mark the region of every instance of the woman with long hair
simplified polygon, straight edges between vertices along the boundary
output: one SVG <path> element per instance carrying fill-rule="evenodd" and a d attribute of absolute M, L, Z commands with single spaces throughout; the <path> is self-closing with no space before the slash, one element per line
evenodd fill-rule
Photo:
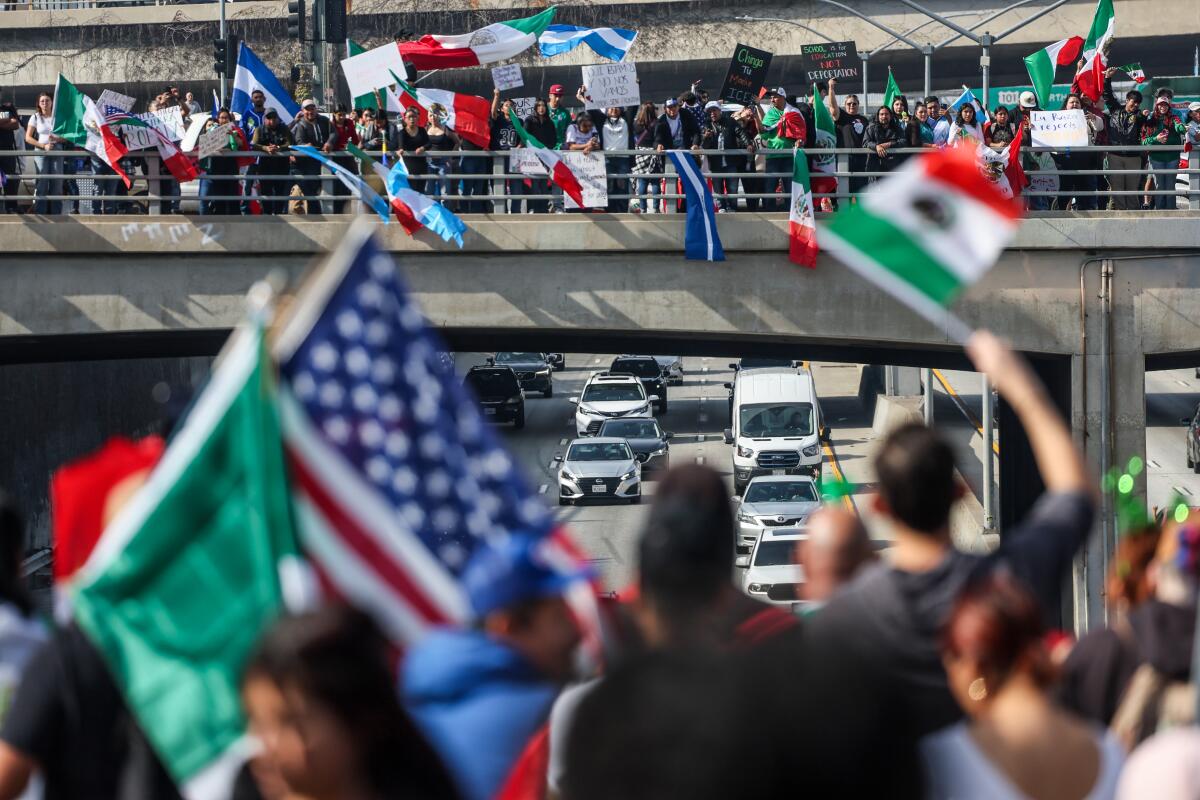
<path fill-rule="evenodd" d="M 874 120 L 867 126 L 863 139 L 863 145 L 868 152 L 866 167 L 867 172 L 886 172 L 895 168 L 902 159 L 898 156 L 891 153 L 892 149 L 904 146 L 904 134 L 889 108 L 882 106 L 877 109 Z M 878 180 L 878 176 L 870 178 L 871 182 Z"/>
<path fill-rule="evenodd" d="M 942 658 L 951 691 L 969 719 L 926 737 L 920 744 L 929 782 L 929 798 L 987 798 L 991 800 L 1107 800 L 1113 797 L 1125 752 L 1115 735 L 1086 723 L 1058 707 L 1048 695 L 1056 675 L 1043 641 L 1042 612 L 1032 594 L 1007 572 L 995 572 L 972 580 L 961 592 L 942 631 Z"/>
<path fill-rule="evenodd" d="M 977 118 L 975 107 L 969 103 L 964 103 L 960 106 L 957 116 L 950 126 L 948 143 L 952 145 L 966 145 L 973 149 L 984 142 L 983 130 Z"/>
<path fill-rule="evenodd" d="M 661 172 L 663 163 L 662 157 L 654 153 L 654 141 L 658 115 L 657 108 L 653 102 L 647 101 L 642 104 L 635 117 L 633 129 L 634 149 L 648 152 L 635 156 L 632 172 L 637 175 L 635 189 L 636 197 L 630 202 L 630 212 L 639 213 L 644 209 L 647 213 L 659 213 L 659 203 L 657 197 L 661 191 L 661 179 L 646 177 L 651 174 Z"/>
<path fill-rule="evenodd" d="M 428 122 L 426 126 L 429 142 L 429 152 L 444 152 L 459 149 L 459 137 L 446 125 L 447 111 L 441 104 L 434 103 L 429 106 Z M 448 157 L 431 157 L 429 159 L 430 172 L 439 176 L 430 182 L 432 185 L 430 191 L 431 196 L 442 199 L 458 194 L 457 188 L 458 180 L 445 177 L 447 173 L 457 172 L 460 159 Z"/>
<path fill-rule="evenodd" d="M 40 177 L 36 180 L 34 211 L 38 214 L 62 214 L 63 204 L 61 200 L 47 200 L 48 196 L 63 195 L 64 184 L 61 176 L 64 170 L 64 159 L 56 156 L 40 155 L 34 157 L 35 171 Z M 53 96 L 47 92 L 41 92 L 37 99 L 37 110 L 30 116 L 24 140 L 32 149 L 48 153 L 62 150 L 63 139 L 53 133 L 54 123 Z"/>

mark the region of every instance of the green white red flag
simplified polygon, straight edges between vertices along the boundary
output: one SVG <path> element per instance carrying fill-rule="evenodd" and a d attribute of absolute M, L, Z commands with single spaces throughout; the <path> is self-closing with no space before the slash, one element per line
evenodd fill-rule
<path fill-rule="evenodd" d="M 964 344 L 971 330 L 947 310 L 950 303 L 991 268 L 1015 232 L 1021 213 L 1020 203 L 1004 197 L 980 171 L 975 154 L 967 148 L 950 148 L 907 161 L 904 166 L 860 196 L 860 202 L 839 212 L 820 232 L 821 248 L 941 328 L 954 339 Z"/>
<path fill-rule="evenodd" d="M 1129 78 L 1140 84 L 1146 81 L 1146 76 L 1140 62 L 1135 62 L 1117 68 L 1118 70 L 1127 74 Z"/>
<path fill-rule="evenodd" d="M 1081 94 L 1085 94 L 1094 102 L 1099 101 L 1104 83 L 1104 75 L 1107 65 L 1107 55 L 1106 50 L 1114 34 L 1115 26 L 1115 15 L 1112 0 L 1098 0 L 1092 24 L 1082 48 L 1082 56 L 1085 63 L 1075 76 L 1074 85 Z"/>
<path fill-rule="evenodd" d="M 789 218 L 789 257 L 792 262 L 810 268 L 815 268 L 818 251 L 816 224 L 807 158 L 803 149 L 797 148 L 794 154 L 792 184 L 792 197 Z"/>
<path fill-rule="evenodd" d="M 529 135 L 514 111 L 510 109 L 509 118 L 524 146 L 531 148 L 547 169 L 553 182 L 561 188 L 578 206 L 583 207 L 582 190 L 581 186 L 571 170 L 555 151 L 544 146 L 541 142 Z"/>
<path fill-rule="evenodd" d="M 119 109 L 106 110 L 105 118 L 110 126 L 138 127 L 147 130 L 153 137 L 162 162 L 175 179 L 180 183 L 186 183 L 199 177 L 199 172 L 194 161 L 183 153 L 167 135 L 143 119 Z"/>
<path fill-rule="evenodd" d="M 371 92 L 353 98 L 353 109 L 359 110 L 368 108 L 378 110 L 378 98 L 376 92 Z M 366 49 L 356 42 L 348 39 L 348 55 L 351 57 L 365 53 Z"/>
<path fill-rule="evenodd" d="M 454 131 L 461 137 L 484 149 L 488 148 L 490 141 L 490 102 L 481 97 L 444 90 L 417 88 L 399 79 L 393 71 L 392 75 L 398 82 L 400 102 L 407 108 L 415 103 L 428 113 L 436 103 L 444 109 L 445 117 L 442 124 Z"/>
<path fill-rule="evenodd" d="M 54 96 L 54 134 L 94 154 L 121 176 L 128 188 L 131 180 L 120 166 L 120 160 L 128 151 L 123 142 L 107 121 L 92 99 L 78 90 L 65 76 L 59 74 Z"/>
<path fill-rule="evenodd" d="M 1048 106 L 1050 92 L 1053 85 L 1056 69 L 1060 66 L 1072 66 L 1077 62 L 1084 44 L 1083 37 L 1075 36 L 1057 42 L 1024 58 L 1025 64 L 1040 105 L 1043 109 Z"/>
<path fill-rule="evenodd" d="M 822 153 L 821 150 L 837 148 L 837 136 L 835 123 L 814 82 L 811 102 L 814 118 L 816 152 L 812 154 L 814 172 L 818 174 L 813 178 L 812 191 L 819 194 L 829 194 L 837 191 L 837 180 L 836 176 L 837 158 L 831 153 Z"/>
<path fill-rule="evenodd" d="M 72 583 L 73 609 L 79 625 L 101 653 L 130 708 L 169 773 L 188 798 L 226 798 L 249 748 L 238 690 L 241 672 L 262 632 L 285 610 L 285 588 L 290 602 L 306 595 L 292 589 L 306 586 L 291 510 L 279 423 L 275 382 L 258 325 L 235 330 L 209 381 L 146 482 L 110 524 Z"/>
<path fill-rule="evenodd" d="M 465 34 L 455 35 L 428 34 L 413 42 L 401 42 L 399 48 L 403 59 L 419 70 L 429 70 L 475 66 L 507 60 L 516 56 L 535 44 L 540 36 L 553 21 L 556 8 L 552 6 L 537 15 L 493 24 Z"/>

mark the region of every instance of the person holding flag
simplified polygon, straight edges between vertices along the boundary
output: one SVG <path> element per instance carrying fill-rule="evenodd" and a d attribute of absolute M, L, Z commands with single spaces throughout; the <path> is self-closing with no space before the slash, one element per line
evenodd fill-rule
<path fill-rule="evenodd" d="M 766 93 L 766 97 L 770 99 L 771 108 L 764 114 L 758 105 L 754 106 L 760 122 L 761 133 L 760 137 L 767 151 L 776 151 L 774 155 L 768 152 L 766 167 L 767 173 L 785 171 L 787 175 L 781 179 L 782 193 L 776 204 L 778 211 L 790 206 L 792 171 L 781 165 L 780 159 L 784 157 L 791 158 L 791 150 L 804 145 L 806 140 L 806 126 L 802 113 L 788 102 L 785 88 L 779 87 Z M 768 179 L 768 190 L 774 193 L 775 187 L 772 180 Z"/>
<path fill-rule="evenodd" d="M 705 107 L 706 118 L 702 130 L 702 148 L 727 151 L 729 155 L 709 156 L 710 171 L 714 173 L 746 173 L 748 154 L 752 154 L 754 149 L 749 137 L 742 126 L 722 112 L 721 104 L 710 100 Z M 737 211 L 738 177 L 712 177 L 714 195 L 720 212 Z"/>

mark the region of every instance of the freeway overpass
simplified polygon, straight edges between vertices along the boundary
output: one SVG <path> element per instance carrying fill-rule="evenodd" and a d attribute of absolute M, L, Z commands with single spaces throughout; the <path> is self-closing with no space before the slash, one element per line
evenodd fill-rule
<path fill-rule="evenodd" d="M 813 360 L 963 367 L 961 352 L 942 333 L 833 261 L 823 258 L 812 272 L 787 262 L 786 217 L 738 212 L 717 217 L 729 261 L 717 264 L 686 262 L 681 255 L 682 216 L 575 215 L 466 218 L 470 229 L 462 253 L 423 232 L 412 240 L 397 226 L 379 227 L 427 314 L 457 350 L 532 349 L 584 352 L 677 352 L 700 355 L 801 352 Z M 335 245 L 348 222 L 338 218 L 26 217 L 0 221 L 5 250 L 0 255 L 0 364 L 74 362 L 58 384 L 29 375 L 33 410 L 38 391 L 74 391 L 104 414 L 120 414 L 104 401 L 127 378 L 97 377 L 95 359 L 170 358 L 175 375 L 195 368 L 177 357 L 210 355 L 241 316 L 245 289 L 273 268 L 297 277 L 317 254 Z M 1058 214 L 1028 219 L 998 265 L 960 300 L 955 310 L 967 323 L 996 330 L 1030 354 L 1093 462 L 1112 464 L 1145 452 L 1144 370 L 1200 364 L 1200 253 L 1195 246 L 1200 217 L 1190 212 Z M 999 414 L 1006 456 L 1001 460 L 1002 521 L 1014 522 L 1039 490 L 1028 450 L 1004 406 Z M 25 428 L 29 422 L 17 416 L 10 425 Z"/>

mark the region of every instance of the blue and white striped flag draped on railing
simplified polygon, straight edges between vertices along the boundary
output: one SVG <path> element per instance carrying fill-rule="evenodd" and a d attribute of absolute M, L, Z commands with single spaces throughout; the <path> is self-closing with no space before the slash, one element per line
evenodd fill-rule
<path fill-rule="evenodd" d="M 315 159 L 328 167 L 350 191 L 353 195 L 376 211 L 385 223 L 390 222 L 390 205 L 382 197 L 363 181 L 361 177 L 327 156 L 310 145 L 292 145 L 291 150 Z"/>
<path fill-rule="evenodd" d="M 668 152 L 678 174 L 686 196 L 687 208 L 685 243 L 685 255 L 688 260 L 724 261 L 725 257 L 717 228 L 712 191 L 693 156 L 685 151 L 673 150 Z"/>
<path fill-rule="evenodd" d="M 550 24 L 539 38 L 538 43 L 542 57 L 550 57 L 571 51 L 581 44 L 586 44 L 598 55 L 609 60 L 620 61 L 624 58 L 637 36 L 637 31 L 615 28 L 590 28 L 561 24 Z"/>

